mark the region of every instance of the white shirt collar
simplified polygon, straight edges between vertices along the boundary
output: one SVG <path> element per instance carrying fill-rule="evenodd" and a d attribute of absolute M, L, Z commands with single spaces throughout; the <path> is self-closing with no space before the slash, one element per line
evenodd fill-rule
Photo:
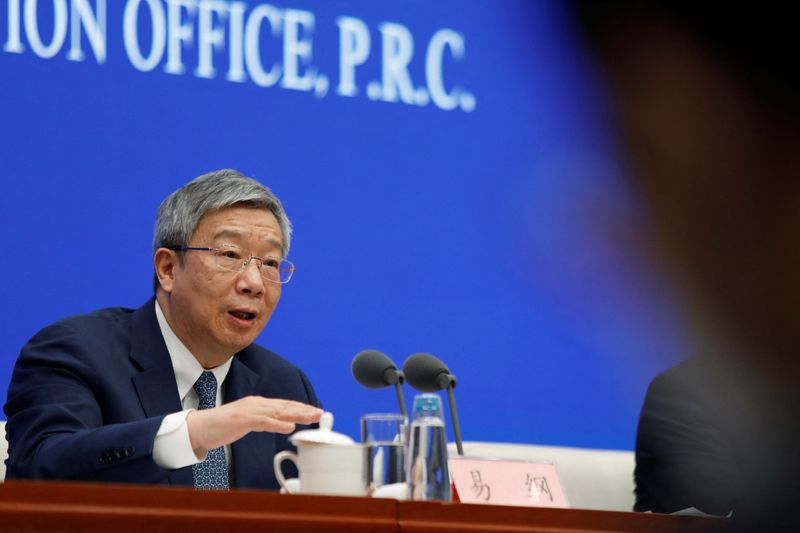
<path fill-rule="evenodd" d="M 170 327 L 157 300 L 155 304 L 155 310 L 158 323 L 170 356 L 177 384 L 178 391 L 182 402 L 193 388 L 194 384 L 205 369 L 201 365 Z M 213 373 L 217 381 L 217 395 L 220 399 L 220 389 L 229 371 L 233 359 L 232 357 L 217 367 L 207 370 Z"/>

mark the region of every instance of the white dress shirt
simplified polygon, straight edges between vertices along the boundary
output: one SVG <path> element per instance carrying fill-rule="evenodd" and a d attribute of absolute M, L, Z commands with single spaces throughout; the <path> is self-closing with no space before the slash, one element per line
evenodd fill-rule
<path fill-rule="evenodd" d="M 198 457 L 191 446 L 186 419 L 189 412 L 196 410 L 199 404 L 199 399 L 192 386 L 205 370 L 212 372 L 217 382 L 216 406 L 222 405 L 222 388 L 233 358 L 212 369 L 204 369 L 198 361 L 171 329 L 157 301 L 155 301 L 155 311 L 159 326 L 171 359 L 183 411 L 170 414 L 164 418 L 155 438 L 153 449 L 153 459 L 159 467 L 172 470 L 192 465 L 203 461 L 206 456 Z M 225 445 L 226 459 L 230 468 L 230 445 Z"/>

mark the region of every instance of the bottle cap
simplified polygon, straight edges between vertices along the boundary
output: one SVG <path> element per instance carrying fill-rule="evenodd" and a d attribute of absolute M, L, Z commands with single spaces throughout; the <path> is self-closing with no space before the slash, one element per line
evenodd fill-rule
<path fill-rule="evenodd" d="M 423 393 L 415 396 L 413 409 L 414 417 L 424 417 L 431 416 L 442 417 L 442 404 L 441 399 L 438 395 L 430 393 Z"/>

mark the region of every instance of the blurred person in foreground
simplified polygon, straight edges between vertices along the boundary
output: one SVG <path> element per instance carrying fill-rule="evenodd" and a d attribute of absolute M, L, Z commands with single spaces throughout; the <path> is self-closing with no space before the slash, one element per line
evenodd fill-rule
<path fill-rule="evenodd" d="M 612 103 L 632 168 L 635 187 L 645 205 L 653 253 L 680 284 L 698 340 L 697 355 L 656 378 L 650 386 L 640 419 L 636 450 L 636 511 L 672 512 L 692 507 L 711 514 L 731 515 L 746 530 L 792 530 L 799 522 L 795 508 L 800 500 L 798 446 L 800 343 L 800 97 L 793 15 L 777 5 L 753 4 L 621 1 L 602 2 L 576 1 L 577 19 L 610 84 Z"/>
<path fill-rule="evenodd" d="M 291 447 L 286 436 L 299 424 L 313 424 L 321 414 L 315 392 L 304 373 L 281 357 L 253 343 L 277 306 L 283 284 L 289 281 L 295 268 L 287 259 L 292 228 L 279 200 L 265 186 L 230 169 L 199 176 L 164 200 L 157 214 L 153 247 L 155 296 L 138 309 L 110 308 L 64 319 L 41 330 L 23 348 L 14 369 L 5 407 L 9 445 L 7 478 L 79 480 L 186 485 L 204 489 L 226 489 L 231 487 L 278 488 L 271 461 L 275 453 Z M 115 260 L 112 246 L 107 259 Z"/>

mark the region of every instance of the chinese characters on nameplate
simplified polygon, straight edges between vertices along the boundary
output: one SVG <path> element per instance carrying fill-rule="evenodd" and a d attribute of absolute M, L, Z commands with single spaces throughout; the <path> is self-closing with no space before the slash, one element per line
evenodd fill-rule
<path fill-rule="evenodd" d="M 569 507 L 556 471 L 555 465 L 551 463 L 504 460 L 461 458 L 453 458 L 449 460 L 450 474 L 459 500 L 463 503 L 474 503 L 500 505 L 565 508 Z"/>

